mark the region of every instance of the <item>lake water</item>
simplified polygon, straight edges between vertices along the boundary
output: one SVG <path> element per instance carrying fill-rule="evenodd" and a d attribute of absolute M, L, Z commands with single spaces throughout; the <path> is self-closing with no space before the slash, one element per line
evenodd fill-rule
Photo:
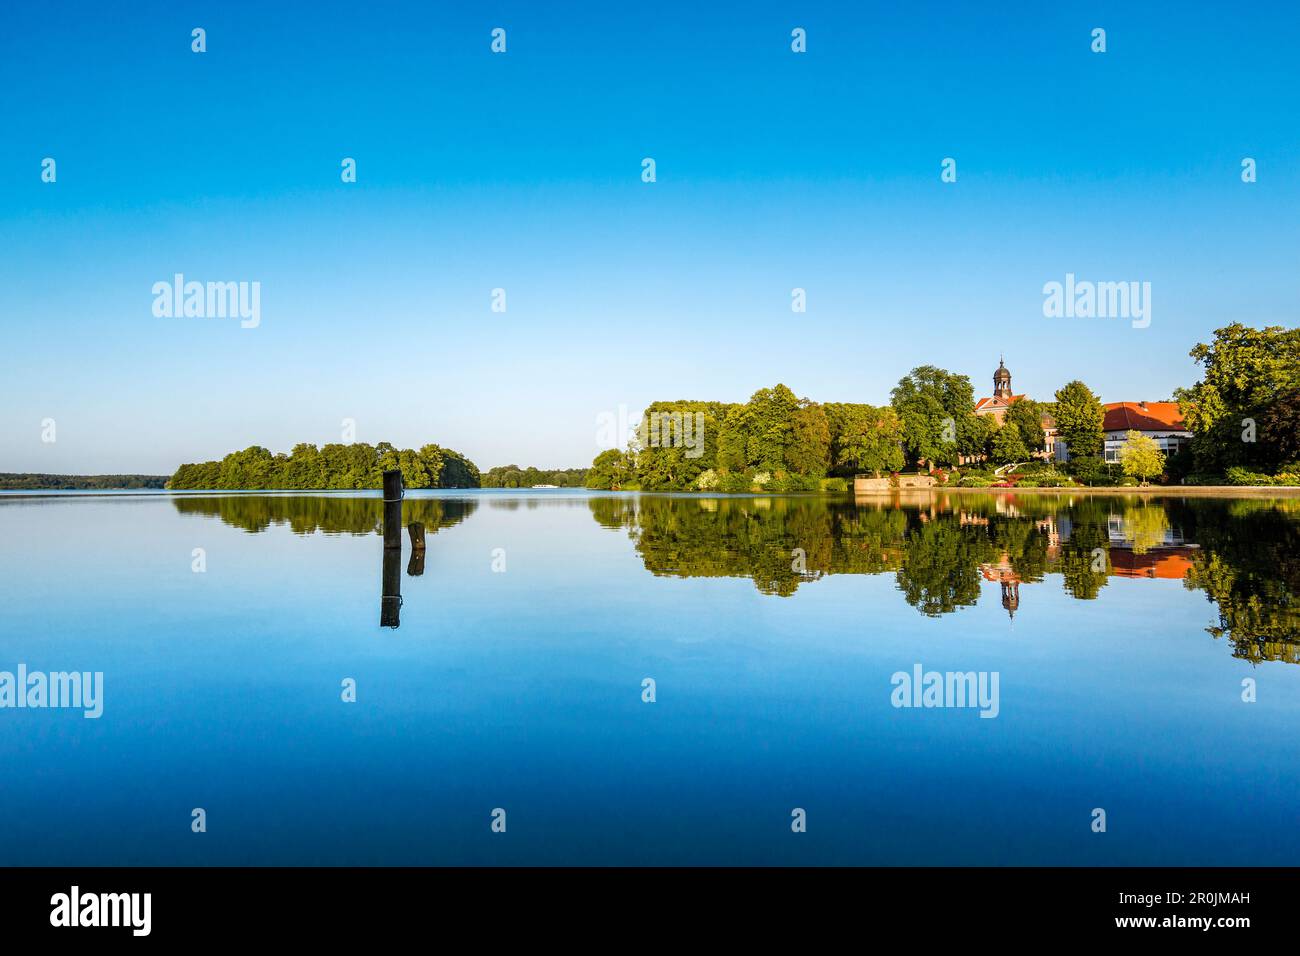
<path fill-rule="evenodd" d="M 1295 864 L 1300 861 L 1300 501 L 942 495 L 903 502 L 486 491 L 409 494 L 404 519 L 427 525 L 427 555 L 413 563 L 409 538 L 385 568 L 378 495 L 56 496 L 0 499 L 0 670 L 103 672 L 102 717 L 72 709 L 0 708 L 0 864 L 661 864 L 688 863 L 981 864 Z M 895 675 L 920 669 L 997 678 L 997 707 L 900 707 Z M 206 811 L 206 833 L 191 832 L 193 809 Z M 492 832 L 495 809 L 505 810 L 506 832 Z M 356 702 L 343 701 L 345 679 L 355 680 Z M 1106 832 L 1093 832 L 1096 808 L 1105 811 Z"/>

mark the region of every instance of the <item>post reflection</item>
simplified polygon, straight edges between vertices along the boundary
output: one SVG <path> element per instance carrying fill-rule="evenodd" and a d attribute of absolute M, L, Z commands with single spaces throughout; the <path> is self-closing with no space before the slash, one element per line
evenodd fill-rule
<path fill-rule="evenodd" d="M 406 568 L 407 576 L 418 577 L 424 574 L 427 538 L 463 522 L 479 505 L 474 499 L 406 498 L 394 503 L 375 496 L 301 495 L 207 495 L 176 497 L 172 502 L 179 513 L 211 516 L 250 533 L 262 533 L 273 527 L 288 526 L 295 535 L 320 534 L 382 535 L 386 518 L 396 530 L 396 547 L 391 547 L 393 536 L 385 536 L 382 551 L 380 625 L 386 628 L 400 628 L 402 551 L 400 529 L 405 520 L 412 550 Z"/>
<path fill-rule="evenodd" d="M 402 603 L 401 590 L 401 551 L 385 548 L 382 552 L 382 581 L 380 627 L 395 628 L 400 627 L 400 611 Z"/>

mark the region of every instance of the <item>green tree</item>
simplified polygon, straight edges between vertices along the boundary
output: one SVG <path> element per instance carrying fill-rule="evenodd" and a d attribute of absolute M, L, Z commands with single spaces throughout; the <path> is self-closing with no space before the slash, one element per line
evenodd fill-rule
<path fill-rule="evenodd" d="M 860 472 L 871 472 L 877 476 L 883 471 L 898 471 L 904 464 L 902 421 L 892 407 L 875 408 L 869 405 L 838 406 L 833 414 L 827 413 L 834 419 L 836 431 L 834 435 L 834 466 L 848 476 Z"/>
<path fill-rule="evenodd" d="M 962 452 L 961 434 L 971 435 L 978 426 L 972 424 L 974 396 L 969 378 L 932 366 L 922 366 L 914 369 L 900 380 L 891 393 L 891 403 L 902 421 L 904 447 L 913 461 L 954 465 Z"/>
<path fill-rule="evenodd" d="M 786 450 L 785 466 L 792 473 L 820 478 L 826 475 L 830 462 L 830 432 L 826 413 L 820 405 L 803 400 L 792 415 L 792 439 Z"/>
<path fill-rule="evenodd" d="M 1135 430 L 1129 430 L 1126 435 L 1126 440 L 1119 450 L 1120 461 L 1125 475 L 1136 478 L 1144 484 L 1152 477 L 1163 472 L 1166 457 L 1160 450 L 1155 440 Z"/>
<path fill-rule="evenodd" d="M 609 449 L 599 453 L 588 470 L 586 480 L 586 488 L 598 490 L 617 490 L 631 482 L 635 474 L 635 467 L 632 453 L 616 449 Z"/>
<path fill-rule="evenodd" d="M 436 487 L 444 488 L 481 487 L 481 473 L 475 464 L 464 455 L 451 449 L 440 448 L 443 461 L 441 472 Z M 424 454 L 423 448 L 420 454 Z"/>
<path fill-rule="evenodd" d="M 1300 461 L 1300 386 L 1280 392 L 1274 401 L 1259 414 L 1257 425 L 1257 440 L 1264 448 L 1268 449 L 1274 462 L 1279 465 L 1286 465 Z"/>
<path fill-rule="evenodd" d="M 768 471 L 778 471 L 785 468 L 787 447 L 794 441 L 794 416 L 802 403 L 787 386 L 779 384 L 773 388 L 758 390 L 747 403 L 746 461 L 748 466 Z"/>
<path fill-rule="evenodd" d="M 1045 450 L 1046 437 L 1042 424 L 1042 417 L 1045 410 L 1042 404 L 1031 399 L 1024 398 L 1013 403 L 1007 412 L 1005 421 L 1016 425 L 1026 448 L 1031 455 Z"/>
<path fill-rule="evenodd" d="M 732 471 L 744 471 L 748 467 L 747 456 L 747 440 L 750 412 L 747 405 L 733 405 L 728 410 L 723 420 L 721 433 L 718 441 L 717 464 L 721 468 Z"/>
<path fill-rule="evenodd" d="M 1104 409 L 1098 398 L 1083 382 L 1075 380 L 1068 383 L 1055 393 L 1056 400 L 1053 410 L 1060 438 L 1065 441 L 1071 459 L 1100 455 L 1103 445 L 1103 431 Z"/>
<path fill-rule="evenodd" d="M 1000 464 L 1007 464 L 1026 461 L 1029 457 L 1029 452 L 1021 436 L 1019 427 L 1015 422 L 1007 421 L 995 434 L 992 441 L 991 457 L 994 462 Z"/>
<path fill-rule="evenodd" d="M 1237 463 L 1271 467 L 1286 463 L 1286 452 L 1276 442 L 1260 441 L 1258 433 L 1252 435 L 1247 420 L 1272 419 L 1284 414 L 1288 397 L 1294 402 L 1294 390 L 1300 388 L 1300 330 L 1274 326 L 1258 329 L 1235 323 L 1216 330 L 1212 343 L 1199 343 L 1188 353 L 1202 368 L 1202 379 L 1189 388 L 1177 390 L 1175 394 L 1188 429 L 1193 433 L 1192 447 L 1198 471 L 1215 472 Z"/>
<path fill-rule="evenodd" d="M 654 402 L 647 408 L 637 429 L 634 452 L 637 481 L 646 490 L 685 490 L 693 487 L 699 475 L 717 466 L 723 421 L 730 407 L 722 403 L 694 401 Z"/>
<path fill-rule="evenodd" d="M 990 457 L 992 453 L 992 442 L 999 429 L 996 419 L 990 415 L 977 415 L 971 414 L 963 421 L 959 434 L 960 453 L 967 458 L 979 458 Z"/>
<path fill-rule="evenodd" d="M 719 406 L 718 416 L 722 424 L 717 442 L 716 467 L 733 472 L 759 471 L 820 477 L 825 474 L 830 462 L 830 429 L 825 411 L 810 400 L 798 397 L 784 384 L 755 391 L 743 406 Z M 713 465 L 706 461 L 696 474 Z"/>

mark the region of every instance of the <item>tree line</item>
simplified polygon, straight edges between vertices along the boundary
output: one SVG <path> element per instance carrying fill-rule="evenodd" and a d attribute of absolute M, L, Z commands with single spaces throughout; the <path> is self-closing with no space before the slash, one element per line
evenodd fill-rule
<path fill-rule="evenodd" d="M 0 490 L 108 490 L 131 489 L 161 489 L 165 487 L 167 476 L 136 475 L 67 475 L 32 473 L 0 473 Z"/>
<path fill-rule="evenodd" d="M 650 405 L 627 448 L 606 450 L 596 456 L 585 482 L 593 489 L 722 492 L 844 490 L 854 475 L 893 473 L 906 468 L 960 470 L 976 483 L 992 481 L 988 466 L 1027 463 L 1047 459 L 1045 425 L 1053 426 L 1069 450 L 1070 462 L 1059 474 L 1052 463 L 1034 467 L 1040 484 L 1109 484 L 1153 478 L 1200 483 L 1300 484 L 1300 331 L 1274 327 L 1255 329 L 1235 324 L 1217 330 L 1211 344 L 1199 344 L 1189 353 L 1204 368 L 1204 380 L 1175 394 L 1193 438 L 1187 451 L 1168 461 L 1152 439 L 1130 431 L 1118 468 L 1103 461 L 1105 408 L 1097 394 L 1081 380 L 1067 382 L 1045 403 L 1024 398 L 1011 405 L 1002 421 L 974 413 L 975 395 L 969 377 L 930 365 L 916 367 L 898 382 L 886 407 L 857 403 L 820 403 L 797 395 L 783 384 L 757 390 L 746 403 L 695 401 L 656 402 Z"/>
<path fill-rule="evenodd" d="M 1017 462 L 1026 460 L 1045 446 L 1043 418 L 1049 407 L 1026 399 L 1014 404 L 1001 427 L 993 417 L 974 414 L 974 390 L 968 377 L 932 366 L 920 366 L 901 379 L 886 407 L 860 403 L 819 403 L 797 395 L 784 384 L 758 390 L 743 404 L 691 401 L 657 402 L 650 405 L 627 449 L 609 449 L 597 455 L 586 478 L 589 489 L 690 490 L 728 492 L 844 490 L 854 475 L 892 473 L 908 467 L 952 467 L 967 461 Z M 1072 405 L 1091 401 L 1100 449 L 1101 405 L 1083 383 L 1070 383 L 1057 397 Z M 1087 415 L 1082 411 L 1066 413 L 1067 426 Z"/>
<path fill-rule="evenodd" d="M 166 484 L 171 490 L 280 489 L 317 490 L 381 488 L 383 471 L 400 468 L 406 489 L 446 488 L 474 488 L 480 486 L 480 473 L 474 463 L 456 451 L 428 443 L 418 450 L 399 449 L 385 441 L 373 446 L 367 443 L 331 443 L 321 447 L 308 443 L 297 443 L 289 454 L 275 454 L 258 445 L 226 455 L 219 461 L 181 464 Z"/>
<path fill-rule="evenodd" d="M 583 488 L 588 470 L 583 468 L 561 469 L 540 469 L 531 466 L 524 468 L 512 464 L 490 468 L 481 478 L 481 488 L 530 488 L 537 485 L 552 485 L 563 488 L 569 487 Z"/>

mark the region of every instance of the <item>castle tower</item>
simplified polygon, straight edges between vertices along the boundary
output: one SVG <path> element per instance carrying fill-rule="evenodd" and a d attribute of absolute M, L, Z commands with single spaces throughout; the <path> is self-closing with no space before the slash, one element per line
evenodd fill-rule
<path fill-rule="evenodd" d="M 999 398 L 1008 399 L 1012 396 L 1011 375 L 1000 356 L 1000 362 L 998 368 L 993 375 L 994 391 L 994 397 Z"/>

